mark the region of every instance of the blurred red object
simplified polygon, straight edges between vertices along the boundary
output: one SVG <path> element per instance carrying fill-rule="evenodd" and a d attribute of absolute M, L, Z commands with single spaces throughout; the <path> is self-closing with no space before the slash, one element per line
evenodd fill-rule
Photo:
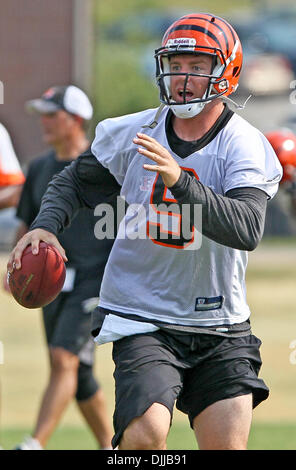
<path fill-rule="evenodd" d="M 274 150 L 283 168 L 283 177 L 281 183 L 289 181 L 291 182 L 296 180 L 296 137 L 292 131 L 284 129 L 280 129 L 265 134 L 266 138 L 268 139 Z"/>

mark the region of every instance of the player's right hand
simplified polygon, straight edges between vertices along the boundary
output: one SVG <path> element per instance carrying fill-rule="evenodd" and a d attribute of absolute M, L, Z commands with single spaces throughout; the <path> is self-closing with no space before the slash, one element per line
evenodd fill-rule
<path fill-rule="evenodd" d="M 21 268 L 21 259 L 23 252 L 27 246 L 32 245 L 32 253 L 37 255 L 39 251 L 39 245 L 40 241 L 43 241 L 54 246 L 58 250 L 62 257 L 65 262 L 68 261 L 66 256 L 65 251 L 54 234 L 42 229 L 35 229 L 28 232 L 20 239 L 15 247 L 12 251 L 9 259 L 7 264 L 7 268 L 8 272 L 12 272 L 14 268 L 19 269 Z"/>

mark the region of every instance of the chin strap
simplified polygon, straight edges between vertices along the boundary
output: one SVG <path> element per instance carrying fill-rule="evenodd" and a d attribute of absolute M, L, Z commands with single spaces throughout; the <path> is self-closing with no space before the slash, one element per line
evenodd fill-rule
<path fill-rule="evenodd" d="M 230 103 L 234 105 L 236 109 L 244 109 L 247 103 L 252 96 L 253 95 L 249 95 L 243 104 L 238 104 L 230 98 L 227 96 L 223 97 L 223 95 L 221 98 L 222 100 Z"/>
<path fill-rule="evenodd" d="M 158 120 L 161 113 L 166 106 L 168 106 L 163 103 L 161 103 L 155 115 L 154 119 L 150 124 L 144 125 L 143 124 L 142 128 L 147 128 L 154 129 L 158 124 Z M 236 109 L 240 109 L 240 110 L 244 109 L 247 103 L 252 96 L 253 95 L 249 95 L 243 104 L 239 104 L 234 101 L 227 96 L 221 97 L 223 101 L 225 101 L 230 103 L 234 105 Z"/>
<path fill-rule="evenodd" d="M 161 103 L 155 115 L 153 122 L 152 122 L 148 125 L 143 125 L 142 128 L 149 128 L 153 129 L 157 126 L 159 117 L 161 113 L 166 105 L 163 103 Z"/>

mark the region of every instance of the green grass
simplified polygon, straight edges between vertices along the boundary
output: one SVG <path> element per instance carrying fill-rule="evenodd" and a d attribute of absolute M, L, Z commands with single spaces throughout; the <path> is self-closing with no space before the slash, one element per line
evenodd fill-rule
<path fill-rule="evenodd" d="M 296 424 L 260 423 L 255 423 L 252 428 L 250 435 L 248 449 L 251 450 L 296 450 Z M 96 444 L 91 434 L 86 428 L 74 427 L 60 427 L 54 434 L 51 439 L 47 448 L 49 450 L 97 450 Z M 192 430 L 186 424 L 180 423 L 174 423 L 174 424 L 168 439 L 168 450 L 195 450 L 197 447 Z M 11 450 L 18 443 L 29 433 L 29 429 L 8 429 L 2 431 L 1 445 L 7 450 Z"/>
<path fill-rule="evenodd" d="M 89 430 L 85 427 L 61 427 L 55 431 L 50 440 L 47 447 L 48 450 L 96 450 L 97 448 L 95 440 Z M 1 446 L 6 450 L 11 450 L 27 436 L 30 434 L 30 429 L 16 428 L 18 429 L 11 429 L 3 430 L 1 434 Z"/>
<path fill-rule="evenodd" d="M 296 450 L 296 424 L 290 423 L 283 424 L 273 423 L 256 423 L 252 428 L 250 433 L 249 444 L 248 448 L 251 450 Z"/>

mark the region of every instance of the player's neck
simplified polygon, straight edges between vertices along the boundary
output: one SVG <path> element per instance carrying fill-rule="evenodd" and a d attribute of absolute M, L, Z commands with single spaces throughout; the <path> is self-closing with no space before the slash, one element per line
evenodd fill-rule
<path fill-rule="evenodd" d="M 203 110 L 196 116 L 192 118 L 188 119 L 182 119 L 175 116 L 173 118 L 173 127 L 175 132 L 180 139 L 187 141 L 192 141 L 197 140 L 203 137 L 211 128 L 215 123 L 224 110 L 224 106 L 221 101 L 215 100 L 205 106 Z"/>
<path fill-rule="evenodd" d="M 74 138 L 65 139 L 54 146 L 55 151 L 57 160 L 65 161 L 72 160 L 76 159 L 80 155 L 86 151 L 89 145 L 89 141 L 84 134 Z"/>

